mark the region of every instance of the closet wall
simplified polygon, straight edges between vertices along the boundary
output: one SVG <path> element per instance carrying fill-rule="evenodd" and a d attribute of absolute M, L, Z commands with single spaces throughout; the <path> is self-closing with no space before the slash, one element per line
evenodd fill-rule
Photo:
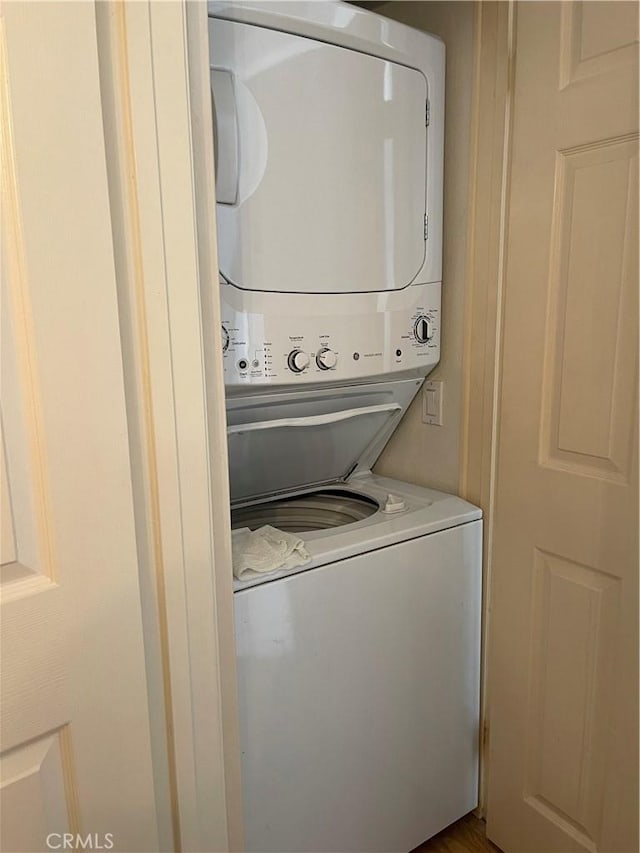
<path fill-rule="evenodd" d="M 444 380 L 443 426 L 426 425 L 422 421 L 422 392 L 414 401 L 377 464 L 376 473 L 453 492 L 459 490 L 460 442 L 460 425 L 463 377 L 463 330 L 465 303 L 467 229 L 474 37 L 474 4 L 469 2 L 386 2 L 366 5 L 377 13 L 441 37 L 446 44 L 446 104 L 444 194 L 443 295 L 443 314 L 441 362 L 429 378 Z"/>

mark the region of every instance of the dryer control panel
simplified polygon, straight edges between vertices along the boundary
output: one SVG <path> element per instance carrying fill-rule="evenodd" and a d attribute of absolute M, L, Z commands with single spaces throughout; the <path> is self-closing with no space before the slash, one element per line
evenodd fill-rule
<path fill-rule="evenodd" d="M 222 303 L 222 338 L 225 384 L 230 390 L 265 385 L 324 384 L 363 379 L 391 373 L 414 371 L 426 376 L 440 360 L 440 284 L 415 285 L 393 294 L 366 293 L 317 297 L 307 294 L 269 294 L 266 302 L 264 294 L 241 291 L 226 283 L 221 285 Z"/>

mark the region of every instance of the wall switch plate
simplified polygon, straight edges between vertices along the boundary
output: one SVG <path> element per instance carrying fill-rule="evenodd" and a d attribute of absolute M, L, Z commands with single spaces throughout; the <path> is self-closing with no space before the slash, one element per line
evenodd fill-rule
<path fill-rule="evenodd" d="M 441 426 L 443 422 L 443 380 L 432 380 L 424 382 L 422 393 L 422 419 L 424 423 Z"/>

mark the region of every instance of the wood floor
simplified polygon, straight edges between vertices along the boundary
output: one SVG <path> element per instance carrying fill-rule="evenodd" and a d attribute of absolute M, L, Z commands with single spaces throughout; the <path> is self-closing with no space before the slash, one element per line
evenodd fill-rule
<path fill-rule="evenodd" d="M 494 845 L 486 838 L 484 822 L 473 815 L 469 814 L 426 842 L 412 853 L 500 853 L 499 848 Z"/>

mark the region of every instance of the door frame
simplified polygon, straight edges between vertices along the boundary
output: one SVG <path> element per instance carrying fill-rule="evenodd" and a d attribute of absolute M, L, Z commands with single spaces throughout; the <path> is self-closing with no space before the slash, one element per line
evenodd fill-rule
<path fill-rule="evenodd" d="M 159 797 L 172 815 L 171 825 L 164 828 L 164 850 L 241 850 L 243 845 L 226 438 L 215 219 L 215 196 L 206 3 L 202 2 L 147 3 L 98 3 L 96 12 L 120 309 L 145 628 L 150 702 Z M 483 667 L 480 811 L 486 802 L 486 759 L 489 727 L 486 650 L 500 386 L 501 325 L 515 41 L 516 4 L 484 0 L 475 7 L 475 48 L 461 433 L 460 495 L 484 507 Z"/>
<path fill-rule="evenodd" d="M 490 591 L 501 378 L 502 326 L 504 299 L 504 261 L 507 238 L 507 216 L 511 146 L 511 123 L 516 51 L 515 28 L 517 5 L 515 1 L 483 0 L 475 5 L 475 28 L 467 263 L 464 328 L 463 381 L 460 446 L 461 450 L 459 489 L 461 496 L 483 508 L 483 601 L 479 813 L 484 817 L 487 798 L 487 765 L 489 736 L 488 641 L 490 626 Z"/>
<path fill-rule="evenodd" d="M 119 273 L 125 377 L 131 403 L 130 438 L 139 520 L 142 586 L 147 593 L 149 691 L 162 699 L 155 729 L 167 733 L 165 798 L 171 807 L 173 844 L 177 850 L 241 850 L 243 844 L 224 395 L 215 217 L 215 197 L 206 4 L 179 0 L 171 4 L 98 4 L 98 37 L 105 80 L 105 129 L 116 128 L 106 152 L 114 186 L 114 236 L 120 235 Z M 500 364 L 514 60 L 516 1 L 483 0 L 476 5 L 472 129 L 461 432 L 460 495 L 484 507 L 482 728 L 479 809 L 484 813 L 489 726 L 487 678 L 488 613 L 500 391 Z M 190 280 L 173 281 L 168 264 L 191 270 Z M 180 114 L 182 137 L 171 133 Z M 222 792 L 217 811 L 210 791 Z M 158 759 L 161 788 L 163 760 Z M 175 216 L 177 196 L 183 203 Z M 192 336 L 195 321 L 201 335 Z"/>
<path fill-rule="evenodd" d="M 215 190 L 206 2 L 157 3 L 148 1 L 132 3 L 95 3 L 104 128 L 115 256 L 144 629 L 155 782 L 162 850 L 231 851 L 243 849 L 227 454 L 215 214 Z"/>

